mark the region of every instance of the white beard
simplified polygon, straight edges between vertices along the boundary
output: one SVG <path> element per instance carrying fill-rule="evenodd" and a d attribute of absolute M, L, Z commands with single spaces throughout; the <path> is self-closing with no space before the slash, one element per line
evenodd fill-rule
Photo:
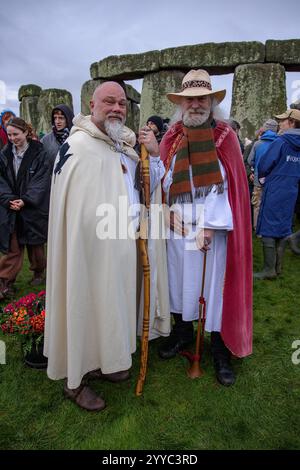
<path fill-rule="evenodd" d="M 108 120 L 110 119 L 106 119 L 104 123 L 104 127 L 107 134 L 115 143 L 121 145 L 121 140 L 122 132 L 124 127 L 124 123 L 120 121 L 115 120 L 113 121 Z"/>
<path fill-rule="evenodd" d="M 186 111 L 182 116 L 183 124 L 188 127 L 196 127 L 201 125 L 205 123 L 208 119 L 210 115 L 211 111 L 210 109 L 208 110 L 201 110 L 201 114 L 199 114 L 191 113 L 190 110 Z"/>

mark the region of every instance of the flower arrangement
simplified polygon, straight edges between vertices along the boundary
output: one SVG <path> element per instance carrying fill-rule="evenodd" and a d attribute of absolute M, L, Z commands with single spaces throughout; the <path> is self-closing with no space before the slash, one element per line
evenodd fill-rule
<path fill-rule="evenodd" d="M 37 294 L 31 293 L 5 306 L 0 313 L 0 324 L 2 332 L 5 334 L 13 335 L 21 340 L 24 353 L 30 352 L 35 343 L 36 349 L 43 340 L 44 336 L 45 314 L 45 291 L 43 290 Z"/>

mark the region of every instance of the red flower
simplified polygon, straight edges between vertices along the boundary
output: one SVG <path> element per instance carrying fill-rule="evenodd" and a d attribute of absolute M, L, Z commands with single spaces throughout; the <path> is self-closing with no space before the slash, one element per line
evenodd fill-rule
<path fill-rule="evenodd" d="M 34 339 L 37 345 L 43 338 L 45 321 L 45 291 L 42 291 L 37 294 L 31 293 L 23 297 L 18 300 L 7 305 L 0 312 L 0 325 L 3 333 L 13 335 L 20 338 L 25 345 L 25 350 L 30 350 Z"/>

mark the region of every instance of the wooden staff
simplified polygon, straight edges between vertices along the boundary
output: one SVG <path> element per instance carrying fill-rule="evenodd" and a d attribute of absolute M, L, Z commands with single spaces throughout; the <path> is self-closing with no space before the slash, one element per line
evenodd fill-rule
<path fill-rule="evenodd" d="M 146 375 L 148 359 L 149 322 L 150 320 L 150 266 L 148 254 L 147 240 L 148 236 L 149 213 L 150 205 L 150 182 L 149 159 L 148 153 L 144 145 L 141 143 L 141 158 L 144 206 L 142 206 L 140 228 L 139 238 L 138 243 L 141 256 L 143 270 L 144 290 L 144 301 L 143 324 L 141 343 L 140 370 L 135 392 L 137 396 L 142 395 L 144 383 Z"/>
<path fill-rule="evenodd" d="M 192 379 L 200 377 L 203 375 L 203 371 L 200 366 L 204 343 L 204 334 L 206 315 L 206 302 L 204 296 L 204 290 L 206 270 L 206 263 L 207 253 L 205 250 L 204 252 L 201 293 L 199 300 L 199 312 L 197 332 L 196 342 L 195 353 L 194 355 L 187 351 L 182 352 L 181 354 L 189 359 L 191 363 L 190 367 L 187 371 L 187 375 Z"/>

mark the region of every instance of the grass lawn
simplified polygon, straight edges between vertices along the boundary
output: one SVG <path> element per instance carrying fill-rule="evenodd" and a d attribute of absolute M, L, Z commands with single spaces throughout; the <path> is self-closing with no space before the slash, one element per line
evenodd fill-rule
<path fill-rule="evenodd" d="M 299 285 L 300 257 L 293 254 L 287 248 L 283 275 L 275 281 L 256 281 L 254 287 L 254 351 L 251 357 L 233 360 L 234 369 L 237 373 L 237 381 L 233 387 L 225 388 L 216 382 L 209 352 L 209 336 L 206 337 L 203 364 L 205 374 L 201 379 L 191 380 L 186 375 L 187 361 L 180 356 L 166 362 L 158 359 L 157 350 L 160 339 L 150 343 L 150 352 L 148 373 L 142 398 L 134 395 L 139 362 L 139 353 L 134 354 L 131 380 L 126 383 L 93 382 L 94 389 L 105 397 L 107 408 L 100 413 L 89 413 L 80 409 L 62 396 L 62 382 L 50 381 L 44 371 L 30 369 L 23 364 L 19 343 L 12 338 L 1 335 L 0 339 L 5 340 L 7 352 L 6 365 L 0 365 L 0 449 L 144 449 L 171 450 L 214 449 L 300 449 L 300 365 L 292 364 L 292 342 L 300 338 L 300 294 Z M 33 290 L 27 285 L 31 276 L 26 263 L 17 283 L 19 290 L 18 297 Z M 260 240 L 254 239 L 254 269 L 260 269 L 262 260 Z"/>

